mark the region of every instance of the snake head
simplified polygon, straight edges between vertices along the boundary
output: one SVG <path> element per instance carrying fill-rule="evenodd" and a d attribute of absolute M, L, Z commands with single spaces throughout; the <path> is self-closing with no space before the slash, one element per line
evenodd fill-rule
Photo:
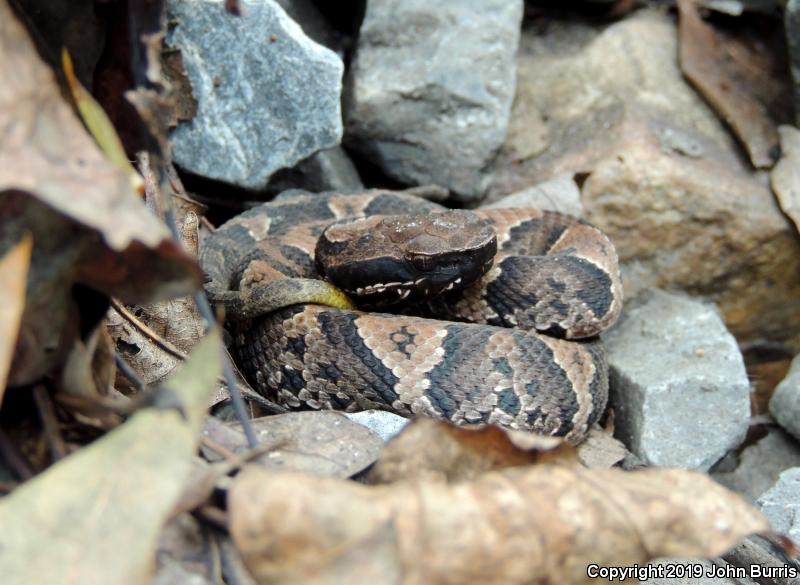
<path fill-rule="evenodd" d="M 331 225 L 322 234 L 317 243 L 315 254 L 316 268 L 321 275 L 348 293 L 358 304 L 366 306 L 383 306 L 406 301 L 419 301 L 447 291 L 462 289 L 478 280 L 490 268 L 497 249 L 496 233 L 489 224 L 471 212 L 461 209 L 427 214 L 376 216 Z"/>

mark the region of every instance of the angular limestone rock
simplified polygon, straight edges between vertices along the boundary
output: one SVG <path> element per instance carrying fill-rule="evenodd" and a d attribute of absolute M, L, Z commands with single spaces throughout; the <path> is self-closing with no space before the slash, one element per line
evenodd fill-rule
<path fill-rule="evenodd" d="M 737 447 L 745 437 L 750 417 L 749 384 L 742 357 L 734 338 L 727 330 L 714 307 L 682 295 L 653 290 L 644 293 L 626 308 L 620 321 L 604 337 L 608 351 L 610 368 L 610 403 L 615 413 L 616 435 L 623 440 L 631 451 L 653 465 L 707 470 L 728 451 Z"/>
<path fill-rule="evenodd" d="M 457 2 L 429 2 L 425 0 L 370 0 L 360 32 L 356 56 L 348 76 L 345 98 L 347 140 L 391 177 L 410 185 L 436 184 L 451 190 L 463 202 L 479 200 L 491 183 L 491 163 L 505 136 L 515 84 L 515 59 L 523 4 L 521 0 L 464 0 Z"/>
<path fill-rule="evenodd" d="M 245 17 L 234 17 L 225 11 L 223 0 L 168 0 L 168 12 L 173 26 L 167 36 L 167 45 L 180 50 L 183 66 L 197 104 L 194 119 L 180 122 L 171 134 L 175 161 L 187 171 L 249 189 L 261 189 L 276 170 L 290 166 L 320 150 L 338 145 L 342 134 L 340 99 L 343 64 L 335 53 L 310 40 L 273 0 L 242 0 Z"/>

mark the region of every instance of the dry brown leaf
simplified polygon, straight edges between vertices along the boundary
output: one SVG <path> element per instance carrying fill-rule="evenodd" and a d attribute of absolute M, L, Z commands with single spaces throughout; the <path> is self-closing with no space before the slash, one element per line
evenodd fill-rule
<path fill-rule="evenodd" d="M 470 429 L 456 426 L 447 422 L 424 417 L 413 421 L 385 446 L 367 477 L 369 483 L 391 483 L 396 481 L 427 478 L 442 479 L 452 482 L 473 478 L 487 471 L 536 463 L 559 463 L 569 465 L 578 464 L 575 449 L 561 438 L 540 436 L 522 431 L 507 430 L 494 426 Z"/>
<path fill-rule="evenodd" d="M 34 247 L 19 346 L 9 381 L 10 385 L 25 384 L 40 378 L 61 362 L 87 320 L 71 296 L 75 284 L 133 303 L 149 302 L 191 292 L 200 282 L 200 271 L 193 259 L 171 240 L 167 228 L 147 211 L 140 199 L 133 192 L 124 173 L 104 157 L 63 98 L 52 72 L 39 58 L 25 31 L 4 0 L 0 0 L 0 77 L 14 81 L 0 85 L 0 156 L 0 192 L 0 221 L 4 226 L 0 239 L 0 254 L 10 248 L 25 232 L 33 233 Z"/>
<path fill-rule="evenodd" d="M 272 446 L 271 451 L 255 460 L 259 464 L 270 468 L 303 472 L 345 478 L 349 477 L 363 470 L 375 461 L 384 443 L 378 436 L 363 426 L 351 421 L 341 413 L 333 411 L 308 411 L 288 413 L 253 419 L 252 425 L 261 444 Z M 204 432 L 205 436 L 235 453 L 244 453 L 249 449 L 240 425 L 223 423 L 210 417 L 206 422 Z M 207 456 L 213 460 L 215 455 L 208 449 L 203 449 Z"/>
<path fill-rule="evenodd" d="M 788 108 L 781 108 L 777 102 L 788 99 L 787 88 L 779 80 L 786 77 L 777 61 L 777 52 L 761 43 L 759 47 L 752 47 L 739 39 L 716 30 L 702 20 L 693 0 L 678 0 L 680 19 L 680 63 L 683 73 L 709 103 L 730 126 L 747 151 L 752 164 L 757 168 L 768 168 L 774 164 L 778 151 L 777 125 L 789 121 Z"/>
<path fill-rule="evenodd" d="M 53 466 L 0 500 L 0 525 L 15 528 L 0 531 L 0 563 L 3 585 L 27 585 L 31 583 L 98 585 L 139 585 L 150 582 L 158 536 L 189 476 L 206 409 L 208 394 L 221 370 L 222 340 L 217 332 L 213 332 L 196 347 L 189 362 L 168 382 L 184 410 L 185 418 L 172 409 L 145 409 L 138 412 L 122 426 Z"/>
<path fill-rule="evenodd" d="M 681 470 L 591 470 L 554 464 L 510 468 L 483 474 L 472 481 L 453 484 L 421 481 L 395 483 L 389 486 L 365 486 L 343 480 L 292 473 L 278 473 L 251 467 L 236 477 L 228 498 L 231 536 L 258 583 L 274 585 L 301 583 L 308 585 L 344 583 L 351 585 L 457 585 L 588 584 L 587 565 L 628 566 L 658 557 L 707 557 L 721 554 L 749 534 L 769 532 L 769 524 L 759 512 L 703 474 Z"/>
<path fill-rule="evenodd" d="M 629 452 L 623 443 L 614 437 L 612 433 L 605 430 L 597 425 L 590 429 L 589 433 L 581 444 L 577 446 L 577 454 L 580 461 L 583 465 L 589 468 L 596 468 L 601 469 L 610 468 L 623 461 Z"/>
<path fill-rule="evenodd" d="M 203 335 L 205 325 L 193 296 L 185 296 L 180 298 L 141 305 L 129 310 L 113 305 L 121 311 L 112 310 L 109 314 L 110 320 L 109 331 L 119 352 L 141 381 L 148 385 L 160 382 L 167 376 Z M 154 158 L 145 153 L 139 153 L 139 167 L 145 179 L 146 205 L 158 215 L 163 215 L 165 205 L 172 205 L 179 240 L 184 250 L 193 257 L 197 256 L 200 218 L 203 206 L 174 195 L 167 181 L 158 182 L 162 170 L 153 168 Z M 118 387 L 125 388 L 128 382 L 120 378 Z M 164 201 L 167 196 L 170 200 Z"/>
<path fill-rule="evenodd" d="M 104 323 L 101 323 L 85 340 L 76 340 L 67 356 L 59 377 L 60 390 L 72 395 L 94 399 L 100 396 L 107 396 L 112 388 L 116 370 L 114 363 L 114 349 Z"/>
<path fill-rule="evenodd" d="M 778 128 L 781 146 L 781 157 L 771 173 L 771 186 L 783 211 L 794 223 L 796 228 L 800 231 L 800 130 L 792 126 L 783 125 Z"/>
<path fill-rule="evenodd" d="M 25 304 L 25 296 L 27 277 L 30 264 L 33 242 L 31 236 L 27 235 L 0 259 L 0 280 L 3 284 L 0 288 L 0 403 L 1 405 L 18 335 Z"/>

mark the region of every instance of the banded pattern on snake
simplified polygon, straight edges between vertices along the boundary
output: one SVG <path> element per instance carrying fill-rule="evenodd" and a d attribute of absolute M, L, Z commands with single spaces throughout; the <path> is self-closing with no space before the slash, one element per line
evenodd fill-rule
<path fill-rule="evenodd" d="M 622 307 L 622 291 L 614 246 L 598 229 L 583 221 L 559 213 L 530 209 L 476 210 L 476 214 L 498 234 L 493 266 L 476 282 L 462 290 L 450 290 L 399 315 L 331 308 L 315 304 L 296 304 L 258 316 L 246 310 L 249 294 L 267 282 L 319 277 L 313 260 L 318 237 L 330 224 L 348 219 L 413 212 L 432 215 L 443 207 L 403 193 L 376 191 L 361 194 L 292 194 L 252 209 L 230 220 L 201 243 L 201 262 L 210 279 L 207 288 L 212 302 L 225 304 L 233 313 L 231 323 L 234 356 L 249 382 L 260 392 L 293 408 L 388 409 L 403 415 L 429 415 L 460 423 L 492 423 L 580 440 L 606 408 L 608 376 L 605 354 L 597 334 L 614 323 Z"/>

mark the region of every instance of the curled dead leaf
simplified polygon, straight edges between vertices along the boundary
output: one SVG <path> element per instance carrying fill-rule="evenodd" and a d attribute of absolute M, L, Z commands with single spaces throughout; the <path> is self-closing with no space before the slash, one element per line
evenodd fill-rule
<path fill-rule="evenodd" d="M 36 583 L 98 585 L 103 584 L 138 585 L 150 581 L 159 534 L 190 474 L 209 394 L 221 369 L 222 346 L 219 333 L 214 329 L 195 349 L 188 363 L 169 380 L 169 388 L 179 402 L 186 418 L 173 409 L 147 408 L 138 412 L 120 427 L 48 469 L 0 500 L 0 525 L 25 528 L 0 532 L 0 561 L 3 585 Z"/>
<path fill-rule="evenodd" d="M 366 585 L 391 584 L 449 584 L 479 583 L 483 585 L 588 584 L 587 565 L 625 566 L 659 557 L 707 557 L 722 554 L 747 535 L 769 531 L 769 524 L 759 512 L 703 474 L 682 470 L 650 469 L 631 472 L 548 465 L 509 468 L 483 474 L 470 481 L 449 484 L 437 481 L 400 482 L 389 486 L 364 486 L 348 481 L 291 473 L 277 473 L 251 467 L 238 475 L 229 494 L 230 530 L 235 543 L 258 583 L 276 585 L 293 583 Z"/>
<path fill-rule="evenodd" d="M 678 0 L 680 19 L 680 66 L 685 76 L 731 128 L 748 153 L 752 165 L 757 168 L 767 168 L 773 165 L 777 157 L 778 142 L 777 124 L 789 122 L 789 88 L 784 72 L 784 64 L 780 63 L 781 50 L 768 46 L 764 39 L 760 39 L 751 46 L 749 42 L 723 33 L 702 20 L 694 0 Z"/>
<path fill-rule="evenodd" d="M 258 464 L 270 468 L 295 471 L 346 478 L 361 472 L 375 461 L 383 444 L 379 437 L 363 426 L 351 421 L 343 413 L 332 411 L 309 411 L 305 412 L 292 412 L 253 419 L 252 425 L 261 444 L 270 447 L 269 452 L 256 460 Z M 249 450 L 241 425 L 222 423 L 216 419 L 208 418 L 203 435 L 238 455 Z M 208 450 L 203 449 L 210 459 L 216 459 Z"/>
<path fill-rule="evenodd" d="M 473 478 L 487 471 L 537 463 L 559 463 L 569 465 L 578 464 L 575 449 L 561 438 L 540 436 L 522 431 L 508 430 L 495 426 L 476 428 L 459 427 L 447 422 L 426 418 L 421 418 L 413 421 L 385 446 L 366 478 L 371 483 L 391 483 L 396 481 L 426 478 L 445 479 L 452 482 Z"/>
<path fill-rule="evenodd" d="M 75 286 L 131 303 L 150 302 L 192 292 L 201 283 L 201 273 L 195 261 L 172 240 L 166 227 L 148 211 L 132 189 L 126 175 L 103 155 L 64 100 L 51 69 L 41 61 L 23 26 L 19 23 L 5 0 L 0 5 L 0 77 L 15 81 L 0 85 L 0 156 L 0 192 L 4 192 L 0 202 L 0 254 L 8 250 L 26 233 L 32 233 L 35 245 L 28 280 L 26 304 L 15 362 L 9 377 L 9 385 L 29 384 L 62 362 L 72 343 L 102 315 L 89 314 L 74 297 Z M 85 305 L 97 307 L 96 298 Z"/>

